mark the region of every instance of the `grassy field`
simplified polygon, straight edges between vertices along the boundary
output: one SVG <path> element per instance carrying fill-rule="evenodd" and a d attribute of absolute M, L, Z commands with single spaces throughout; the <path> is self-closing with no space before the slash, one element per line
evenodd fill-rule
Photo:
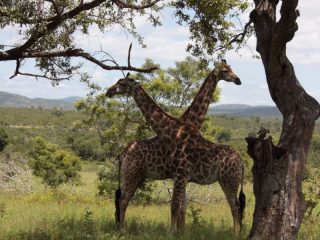
<path fill-rule="evenodd" d="M 32 240 L 49 239 L 232 239 L 232 222 L 230 210 L 224 199 L 204 205 L 190 202 L 188 208 L 187 225 L 185 231 L 177 235 L 173 235 L 169 232 L 170 214 L 169 203 L 141 205 L 130 205 L 127 212 L 127 222 L 125 231 L 118 232 L 114 223 L 114 204 L 112 199 L 104 199 L 97 197 L 95 184 L 96 174 L 96 164 L 85 164 L 81 173 L 82 184 L 78 186 L 63 186 L 55 190 L 45 189 L 38 178 L 34 181 L 34 192 L 24 195 L 1 192 L 0 197 L 0 239 L 28 239 Z M 320 239 L 319 217 L 314 216 L 303 224 L 300 232 L 299 239 Z M 245 220 L 245 230 L 241 239 L 246 239 L 250 229 L 252 219 L 254 200 L 252 193 L 252 185 L 248 184 L 244 188 L 247 195 L 247 204 Z M 214 191 L 214 195 L 223 197 L 221 190 L 217 186 Z M 209 189 L 206 187 L 201 187 L 200 191 L 204 192 Z"/>

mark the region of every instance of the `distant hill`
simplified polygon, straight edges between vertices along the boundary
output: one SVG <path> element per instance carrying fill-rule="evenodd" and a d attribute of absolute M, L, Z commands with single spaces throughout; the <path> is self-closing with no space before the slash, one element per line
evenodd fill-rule
<path fill-rule="evenodd" d="M 61 108 L 65 110 L 74 110 L 74 108 L 73 103 L 78 100 L 82 98 L 78 97 L 71 97 L 60 99 L 53 99 L 33 98 L 29 98 L 21 95 L 0 91 L 0 107 L 9 107 L 26 108 L 30 108 L 34 107 L 36 108 L 41 107 L 45 109 Z"/>
<path fill-rule="evenodd" d="M 282 116 L 280 112 L 277 107 L 273 106 L 253 106 L 241 104 L 227 104 L 223 105 L 220 105 L 214 106 L 209 109 L 209 113 L 212 115 L 226 115 L 231 116 L 248 117 L 252 116 L 263 117 L 280 117 Z"/>
<path fill-rule="evenodd" d="M 74 110 L 73 103 L 82 98 L 73 96 L 61 99 L 55 99 L 33 98 L 29 98 L 21 95 L 0 91 L 0 107 L 7 107 L 30 108 L 34 107 L 36 108 L 41 107 L 45 109 L 61 108 L 65 110 Z M 276 107 L 270 106 L 253 106 L 242 104 L 226 104 L 224 105 L 215 105 L 209 109 L 209 114 L 214 115 L 223 115 L 245 117 L 255 116 L 264 117 L 282 117 L 279 111 Z"/>

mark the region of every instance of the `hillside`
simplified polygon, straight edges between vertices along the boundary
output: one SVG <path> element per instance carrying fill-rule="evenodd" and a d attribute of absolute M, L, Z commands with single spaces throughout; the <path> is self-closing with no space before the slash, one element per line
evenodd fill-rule
<path fill-rule="evenodd" d="M 281 114 L 277 107 L 273 106 L 253 106 L 241 104 L 227 104 L 225 105 L 220 105 L 214 106 L 209 109 L 209 114 L 214 115 L 226 115 L 231 116 L 248 117 L 252 116 L 263 117 L 281 117 Z"/>
<path fill-rule="evenodd" d="M 7 107 L 28 108 L 32 108 L 32 107 L 36 108 L 40 107 L 46 109 L 61 108 L 65 110 L 74 110 L 73 103 L 77 100 L 81 98 L 77 97 L 70 97 L 62 99 L 53 99 L 33 98 L 29 98 L 21 95 L 0 91 L 0 107 Z"/>
<path fill-rule="evenodd" d="M 29 98 L 21 95 L 0 91 L 0 107 L 26 108 L 40 108 L 47 109 L 60 108 L 66 110 L 74 110 L 73 103 L 82 98 L 78 97 L 69 97 L 61 99 Z M 260 117 L 281 117 L 279 110 L 273 106 L 253 106 L 242 104 L 226 104 L 222 105 L 216 105 L 209 108 L 209 114 L 214 115 L 223 115 L 245 117 L 257 116 Z"/>

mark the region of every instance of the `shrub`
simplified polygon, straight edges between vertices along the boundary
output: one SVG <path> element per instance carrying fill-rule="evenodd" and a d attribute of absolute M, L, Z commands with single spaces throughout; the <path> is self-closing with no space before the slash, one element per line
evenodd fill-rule
<path fill-rule="evenodd" d="M 45 184 L 51 187 L 56 187 L 61 184 L 78 180 L 78 171 L 81 169 L 79 157 L 65 150 L 59 149 L 60 148 L 56 145 L 48 143 L 44 138 L 40 137 L 36 137 L 32 139 L 30 155 L 31 159 L 30 164 L 34 174 L 37 176 L 41 177 Z"/>
<path fill-rule="evenodd" d="M 119 175 L 117 168 L 114 164 L 110 163 L 108 164 L 99 166 L 97 183 L 98 193 L 99 196 L 103 196 L 109 198 L 113 198 L 115 192 L 118 187 L 118 179 Z M 146 204 L 151 202 L 152 200 L 152 195 L 154 192 L 155 187 L 156 187 L 154 183 L 150 181 L 146 181 L 145 183 L 140 186 L 139 187 L 136 192 L 133 198 L 133 202 L 139 204 Z"/>
<path fill-rule="evenodd" d="M 319 184 L 320 178 L 320 170 L 316 169 L 312 169 L 312 171 L 310 171 L 309 176 L 304 181 L 304 191 L 303 191 L 305 199 L 306 206 L 305 213 L 306 218 L 310 218 L 314 209 L 315 209 L 320 202 L 320 188 L 318 182 Z"/>
<path fill-rule="evenodd" d="M 5 130 L 6 129 L 0 128 L 0 151 L 4 151 L 3 150 L 8 143 L 9 143 L 9 139 L 8 135 Z"/>
<path fill-rule="evenodd" d="M 219 143 L 226 142 L 230 141 L 231 139 L 231 132 L 230 130 L 226 130 L 224 129 L 220 131 L 216 134 L 216 139 Z"/>

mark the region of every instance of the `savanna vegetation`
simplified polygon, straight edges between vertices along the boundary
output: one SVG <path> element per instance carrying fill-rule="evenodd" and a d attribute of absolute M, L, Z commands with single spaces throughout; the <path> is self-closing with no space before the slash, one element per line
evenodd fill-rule
<path fill-rule="evenodd" d="M 90 27 L 96 27 L 103 32 L 118 27 L 131 35 L 144 48 L 143 38 L 137 30 L 136 19 L 141 16 L 154 27 L 161 26 L 161 10 L 170 7 L 180 24 L 188 27 L 191 40 L 186 50 L 206 64 L 216 56 L 221 58 L 227 50 L 241 48 L 248 37 L 255 35 L 257 42 L 256 50 L 262 61 L 271 97 L 283 115 L 282 124 L 274 120 L 248 119 L 230 119 L 221 121 L 209 118 L 202 132 L 207 138 L 229 143 L 239 150 L 247 164 L 247 180 L 250 185 L 250 160 L 246 153 L 243 133 L 249 134 L 250 155 L 255 162 L 264 161 L 266 165 L 253 171 L 254 188 L 263 190 L 254 192 L 257 201 L 250 239 L 296 239 L 304 216 L 303 179 L 308 213 L 308 230 L 301 229 L 300 236 L 310 239 L 319 237 L 318 230 L 313 231 L 314 211 L 319 197 L 318 190 L 314 183 L 318 182 L 318 126 L 314 126 L 320 114 L 319 104 L 303 88 L 295 75 L 294 68 L 287 56 L 287 44 L 293 39 L 298 28 L 296 19 L 301 15 L 297 8 L 299 0 L 274 1 L 270 0 L 254 0 L 246 25 L 237 24 L 240 14 L 250 6 L 248 1 L 229 0 L 211 1 L 178 0 L 174 1 L 148 0 L 96 0 L 86 1 L 50 0 L 42 1 L 2 0 L 0 4 L 0 30 L 13 26 L 18 40 L 12 45 L 0 44 L 0 62 L 11 61 L 16 62 L 11 77 L 24 76 L 50 79 L 54 85 L 65 79 L 78 79 L 93 87 L 90 77 L 82 67 L 83 63 L 72 59 L 78 58 L 107 70 L 119 70 L 149 73 L 157 69 L 155 65 L 139 68 L 131 65 L 131 44 L 128 51 L 127 65 L 118 64 L 106 50 L 98 46 L 94 54 L 77 46 L 77 34 L 88 35 Z M 37 174 L 45 185 L 45 193 L 54 191 L 53 197 L 59 196 L 59 185 L 72 184 L 81 184 L 80 161 L 105 162 L 109 165 L 122 148 L 133 139 L 144 138 L 152 134 L 137 110 L 128 99 L 108 101 L 102 96 L 91 95 L 88 99 L 77 104 L 77 109 L 84 113 L 76 122 L 63 120 L 66 116 L 72 117 L 74 113 L 50 112 L 43 110 L 27 110 L 31 115 L 41 111 L 41 120 L 49 113 L 50 119 L 41 125 L 27 123 L 27 113 L 21 121 L 4 119 L 1 133 L 2 165 L 2 189 L 27 192 L 33 189 L 30 178 Z M 46 220 L 35 223 L 36 227 L 24 233 L 18 231 L 18 223 L 6 230 L 1 231 L 5 238 L 18 239 L 55 238 L 105 238 L 99 232 L 108 233 L 108 221 L 104 220 L 104 224 L 96 224 L 94 211 L 86 210 L 81 219 L 64 217 L 61 210 L 57 221 L 52 225 Z M 182 81 L 182 88 L 172 85 L 173 81 L 168 82 L 166 77 L 175 76 L 169 71 L 155 73 L 158 81 L 144 82 L 145 87 L 152 92 L 162 89 L 152 96 L 160 96 L 159 101 L 172 115 L 177 115 L 188 102 L 192 88 L 185 88 Z M 104 186 L 108 186 L 109 176 L 115 172 L 111 165 L 99 170 L 99 193 L 108 195 L 108 191 L 103 191 Z M 13 195 L 1 205 L 2 227 L 9 223 L 7 211 L 21 196 Z M 274 141 L 252 138 L 256 131 L 256 127 L 264 124 L 270 130 Z M 132 221 L 133 232 L 139 229 L 155 229 L 155 233 L 137 237 L 163 236 L 163 227 L 150 228 Z M 197 208 L 192 208 L 191 215 L 196 223 L 202 222 Z M 74 233 L 83 235 L 75 237 L 70 229 L 75 226 L 85 230 Z M 29 227 L 31 219 L 41 219 L 47 215 L 40 213 L 37 217 L 28 219 Z M 34 66 L 34 71 L 28 72 L 26 61 Z M 66 196 L 76 196 L 71 190 L 65 190 Z M 265 149 L 271 149 L 278 154 L 265 154 Z M 45 205 L 47 214 L 50 203 L 50 199 Z M 149 192 L 156 187 L 148 186 Z M 269 187 L 271 181 L 276 188 Z M 25 219 L 20 215 L 16 220 Z M 17 205 L 11 208 L 18 211 Z M 27 207 L 22 212 L 32 209 Z M 234 121 L 237 125 L 231 128 Z M 29 123 L 36 120 L 30 118 Z M 106 238 L 117 237 L 113 235 Z"/>
<path fill-rule="evenodd" d="M 107 100 L 103 94 L 95 94 L 98 89 L 92 88 L 93 94 L 75 104 L 78 111 L 8 108 L 0 108 L 1 114 L 0 141 L 3 147 L 1 154 L 0 183 L 1 190 L 0 199 L 0 239 L 208 239 L 232 239 L 232 220 L 230 211 L 224 196 L 218 185 L 202 186 L 190 184 L 188 188 L 188 207 L 187 226 L 184 232 L 175 236 L 169 233 L 170 211 L 169 205 L 172 187 L 172 181 L 148 181 L 138 190 L 128 210 L 127 226 L 125 232 L 118 232 L 114 220 L 114 202 L 113 195 L 118 183 L 118 176 L 116 156 L 132 140 L 145 138 L 153 135 L 137 108 L 131 99 L 123 98 Z M 230 144 L 239 151 L 246 165 L 245 174 L 245 190 L 247 201 L 243 239 L 247 236 L 252 224 L 252 216 L 255 202 L 252 187 L 252 160 L 247 154 L 247 145 L 243 137 L 256 135 L 261 126 L 270 130 L 270 135 L 277 141 L 281 127 L 281 119 L 253 117 L 241 118 L 226 116 L 208 116 L 202 130 L 203 135 L 215 142 Z M 137 76 L 150 95 L 172 115 L 178 116 L 189 103 L 206 71 L 196 67 L 198 62 L 190 58 L 178 63 L 174 68 L 159 70 L 152 74 Z M 300 239 L 318 239 L 320 235 L 318 224 L 320 219 L 320 195 L 317 183 L 320 179 L 320 125 L 317 124 L 309 152 L 307 166 L 304 177 L 304 191 L 307 207 L 303 224 L 299 235 Z M 219 100 L 219 90 L 213 98 Z M 150 60 L 146 60 L 146 65 L 150 64 Z"/>

